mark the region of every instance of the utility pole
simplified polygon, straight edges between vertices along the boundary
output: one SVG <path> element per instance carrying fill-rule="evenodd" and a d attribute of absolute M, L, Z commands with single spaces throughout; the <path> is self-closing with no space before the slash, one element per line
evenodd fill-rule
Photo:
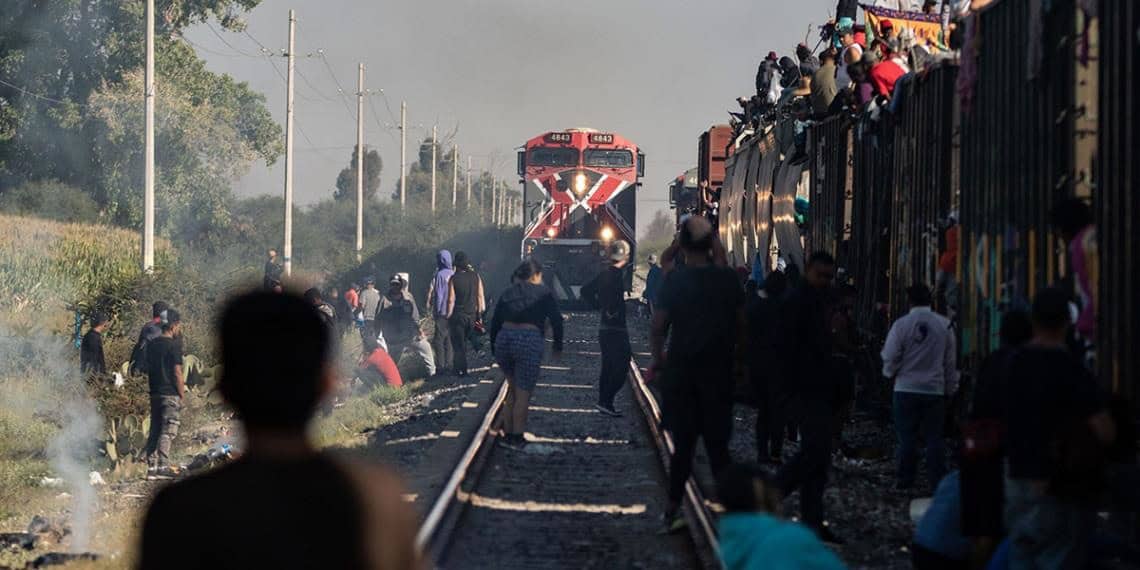
<path fill-rule="evenodd" d="M 431 211 L 434 216 L 436 210 L 437 182 L 437 126 L 433 126 L 432 132 L 431 151 L 432 164 L 431 167 Z"/>
<path fill-rule="evenodd" d="M 155 11 L 154 0 L 147 0 L 145 11 L 146 26 L 145 39 L 145 123 L 144 178 L 144 224 L 142 244 L 142 271 L 151 272 L 154 266 L 155 155 L 154 117 L 156 92 L 154 72 L 155 58 L 154 43 Z"/>
<path fill-rule="evenodd" d="M 469 213 L 471 206 L 471 156 L 469 155 L 467 159 L 466 180 L 466 195 L 465 208 Z"/>
<path fill-rule="evenodd" d="M 364 197 L 363 186 L 364 134 L 363 128 L 364 96 L 364 65 L 361 61 L 358 65 L 358 87 L 357 96 L 358 100 L 357 111 L 356 172 L 356 251 L 357 262 L 361 262 L 363 245 L 363 201 Z"/>
<path fill-rule="evenodd" d="M 406 211 L 406 174 L 407 170 L 406 161 L 406 127 L 407 105 L 405 100 L 401 105 L 401 121 L 400 125 L 401 137 L 401 161 L 400 190 L 400 197 L 401 215 Z"/>
<path fill-rule="evenodd" d="M 494 174 L 492 174 L 491 185 L 491 195 L 490 218 L 490 222 L 492 226 L 497 226 L 497 208 L 496 208 L 498 197 L 496 187 L 496 180 Z"/>
<path fill-rule="evenodd" d="M 293 192 L 293 157 L 294 98 L 295 46 L 295 11 L 291 9 L 289 13 L 289 40 L 287 56 L 287 85 L 286 136 L 284 217 L 283 270 L 285 276 L 291 276 L 292 250 L 292 214 Z"/>
<path fill-rule="evenodd" d="M 458 184 L 458 149 L 457 145 L 453 145 L 453 155 L 452 159 L 453 165 L 452 190 L 452 211 L 454 212 L 457 208 Z"/>

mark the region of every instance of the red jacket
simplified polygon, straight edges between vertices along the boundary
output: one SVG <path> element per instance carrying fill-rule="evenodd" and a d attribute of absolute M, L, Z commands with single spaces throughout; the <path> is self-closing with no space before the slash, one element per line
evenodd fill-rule
<path fill-rule="evenodd" d="M 892 60 L 886 60 L 875 65 L 871 68 L 870 77 L 877 93 L 884 96 L 889 97 L 893 94 L 895 83 L 908 72 L 904 67 Z"/>
<path fill-rule="evenodd" d="M 394 387 L 402 387 L 402 380 L 397 365 L 387 352 L 383 349 L 378 347 L 365 359 L 360 364 L 361 369 L 371 368 L 380 374 L 387 384 Z"/>

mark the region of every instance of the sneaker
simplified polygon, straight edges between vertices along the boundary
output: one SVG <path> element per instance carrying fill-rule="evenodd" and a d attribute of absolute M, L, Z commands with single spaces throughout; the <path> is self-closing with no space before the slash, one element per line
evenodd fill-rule
<path fill-rule="evenodd" d="M 499 445 L 507 449 L 518 451 L 522 451 L 526 446 L 527 442 L 521 434 L 508 434 L 499 440 Z"/>
<path fill-rule="evenodd" d="M 599 403 L 594 406 L 596 410 L 605 415 L 612 417 L 622 417 L 623 414 L 612 406 L 608 406 Z"/>
<path fill-rule="evenodd" d="M 828 526 L 823 526 L 816 529 L 815 530 L 819 539 L 826 544 L 834 546 L 842 546 L 846 543 L 843 539 L 833 533 Z"/>
<path fill-rule="evenodd" d="M 687 528 L 687 522 L 679 509 L 671 511 L 667 511 L 662 515 L 663 527 L 659 534 L 675 534 Z"/>

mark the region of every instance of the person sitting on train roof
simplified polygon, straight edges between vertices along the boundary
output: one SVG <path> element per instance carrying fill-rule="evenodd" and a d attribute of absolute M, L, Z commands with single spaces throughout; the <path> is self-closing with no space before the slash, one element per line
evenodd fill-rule
<path fill-rule="evenodd" d="M 835 64 L 837 53 L 834 49 L 829 48 L 820 54 L 821 65 L 813 75 L 810 88 L 812 107 L 816 119 L 822 119 L 828 115 L 828 109 L 838 93 L 835 76 L 837 69 Z"/>
<path fill-rule="evenodd" d="M 886 42 L 887 58 L 874 65 L 870 71 L 870 77 L 877 94 L 887 98 L 892 98 L 897 80 L 911 71 L 907 63 L 907 55 L 898 39 L 894 38 Z"/>
<path fill-rule="evenodd" d="M 809 529 L 798 523 L 785 520 L 780 517 L 781 499 L 777 490 L 763 470 L 756 466 L 732 464 L 722 470 L 717 479 L 718 498 L 726 511 L 718 522 L 721 561 L 727 570 L 832 570 L 845 568 L 841 560 L 818 539 Z"/>

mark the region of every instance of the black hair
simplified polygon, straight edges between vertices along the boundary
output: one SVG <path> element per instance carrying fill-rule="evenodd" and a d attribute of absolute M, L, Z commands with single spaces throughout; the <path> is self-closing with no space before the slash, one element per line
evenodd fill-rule
<path fill-rule="evenodd" d="M 836 265 L 836 261 L 832 255 L 825 251 L 816 251 L 808 258 L 807 267 L 816 264 L 820 264 L 830 266 Z"/>
<path fill-rule="evenodd" d="M 156 301 L 152 306 L 152 317 L 156 318 L 161 316 L 161 313 L 169 308 L 169 306 L 166 302 L 162 301 Z"/>
<path fill-rule="evenodd" d="M 453 263 L 453 267 L 455 271 L 466 271 L 469 265 L 469 261 L 466 253 L 462 251 L 458 251 L 454 253 Z"/>
<path fill-rule="evenodd" d="M 932 302 L 932 294 L 929 287 L 921 283 L 916 283 L 908 287 L 906 292 L 909 303 L 913 306 L 929 306 Z"/>
<path fill-rule="evenodd" d="M 305 301 L 311 305 L 319 301 L 323 301 L 321 292 L 318 288 L 314 287 L 305 291 L 303 295 Z"/>
<path fill-rule="evenodd" d="M 1078 198 L 1069 198 L 1056 203 L 1051 212 L 1051 221 L 1054 227 L 1064 234 L 1070 236 L 1074 235 L 1093 221 L 1092 211 L 1086 202 Z"/>
<path fill-rule="evenodd" d="M 1032 323 L 1029 314 L 1022 310 L 1012 310 L 1002 315 L 999 333 L 999 337 L 1003 345 L 1016 347 L 1024 344 L 1030 340 L 1032 336 Z"/>
<path fill-rule="evenodd" d="M 786 290 L 788 285 L 788 278 L 783 272 L 775 271 L 768 275 L 765 280 L 764 289 L 770 299 L 780 298 Z"/>
<path fill-rule="evenodd" d="M 693 233 L 694 229 L 693 226 L 698 225 L 695 220 L 699 220 L 704 218 L 689 218 L 681 227 L 679 234 L 678 242 L 682 249 L 688 250 L 701 251 L 706 251 L 711 249 L 713 245 L 714 233 L 711 224 L 707 224 L 707 233 L 696 237 Z"/>
<path fill-rule="evenodd" d="M 110 319 L 106 313 L 98 312 L 91 315 L 90 320 L 91 326 L 94 327 L 107 323 Z"/>
<path fill-rule="evenodd" d="M 247 426 L 289 429 L 304 428 L 311 416 L 321 395 L 322 376 L 331 352 L 330 332 L 317 312 L 301 298 L 289 293 L 279 294 L 258 291 L 244 294 L 229 301 L 223 311 L 218 327 L 219 331 L 223 372 L 219 385 L 222 394 L 235 409 Z"/>
<path fill-rule="evenodd" d="M 521 263 L 516 268 L 512 274 L 512 281 L 521 283 L 529 280 L 535 275 L 542 273 L 542 269 L 540 264 L 532 258 L 528 258 Z"/>
<path fill-rule="evenodd" d="M 1034 325 L 1049 329 L 1066 328 L 1070 322 L 1070 312 L 1069 308 L 1070 296 L 1060 288 L 1051 287 L 1043 289 L 1037 293 L 1032 304 L 1032 320 Z"/>
<path fill-rule="evenodd" d="M 764 470 L 758 466 L 745 464 L 731 464 L 721 470 L 717 477 L 717 497 L 728 513 L 764 511 L 771 512 L 779 512 L 779 499 L 775 491 L 770 478 Z M 763 496 L 758 497 L 756 493 L 756 482 L 761 484 L 763 491 Z"/>

